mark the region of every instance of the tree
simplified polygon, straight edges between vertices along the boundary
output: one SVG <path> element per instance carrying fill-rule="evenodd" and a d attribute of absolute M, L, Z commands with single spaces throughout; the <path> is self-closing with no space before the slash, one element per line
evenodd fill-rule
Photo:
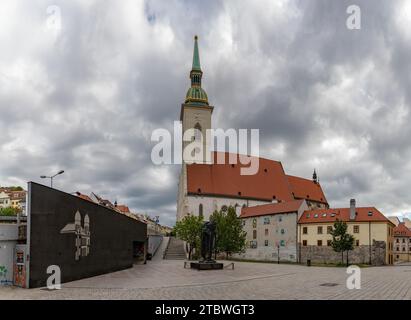
<path fill-rule="evenodd" d="M 218 211 L 214 211 L 214 212 L 210 217 L 210 221 L 214 222 L 216 225 L 216 231 L 215 254 L 215 259 L 217 259 L 217 253 L 224 251 L 224 249 L 222 245 L 224 242 L 224 236 L 226 231 L 225 228 L 225 223 L 226 221 L 224 212 L 222 210 Z"/>
<path fill-rule="evenodd" d="M 354 242 L 354 237 L 351 235 L 347 233 L 347 225 L 345 222 L 337 220 L 334 224 L 334 228 L 331 232 L 333 239 L 331 243 L 332 248 L 336 252 L 341 252 L 341 263 L 343 263 L 343 255 L 345 251 L 347 252 L 346 257 L 347 258 L 346 263 L 348 267 L 349 262 L 348 259 L 348 251 L 353 250 Z"/>
<path fill-rule="evenodd" d="M 241 220 L 237 217 L 236 212 L 234 207 L 230 206 L 226 212 L 222 211 L 223 210 L 214 212 L 210 219 L 216 223 L 216 252 L 226 252 L 226 259 L 233 253 L 240 253 L 244 251 L 246 246 L 246 233 L 243 229 Z"/>
<path fill-rule="evenodd" d="M 11 207 L 7 207 L 5 208 L 0 208 L 0 216 L 16 216 L 19 211 L 19 209 Z"/>
<path fill-rule="evenodd" d="M 201 242 L 201 238 L 203 223 L 203 216 L 187 215 L 181 220 L 176 223 L 174 230 L 178 238 L 185 241 L 189 244 L 189 260 L 191 259 L 192 253 L 194 248 L 199 251 L 200 246 Z"/>

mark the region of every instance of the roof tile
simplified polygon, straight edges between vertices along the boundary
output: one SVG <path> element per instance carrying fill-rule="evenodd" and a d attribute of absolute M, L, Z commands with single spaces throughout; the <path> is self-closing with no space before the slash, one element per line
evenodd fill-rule
<path fill-rule="evenodd" d="M 285 202 L 268 204 L 242 208 L 240 218 L 245 218 L 259 216 L 268 215 L 272 215 L 284 213 L 297 212 L 305 200 L 295 200 L 293 201 Z"/>

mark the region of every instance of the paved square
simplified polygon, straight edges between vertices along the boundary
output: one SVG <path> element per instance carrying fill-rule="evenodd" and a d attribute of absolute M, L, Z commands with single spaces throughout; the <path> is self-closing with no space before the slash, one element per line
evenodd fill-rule
<path fill-rule="evenodd" d="M 288 264 L 235 262 L 235 270 L 228 269 L 213 271 L 201 271 L 184 269 L 184 261 L 158 260 L 160 261 L 150 261 L 145 265 L 136 265 L 130 269 L 86 279 L 63 284 L 61 290 L 50 291 L 43 289 L 24 289 L 9 287 L 0 287 L 0 299 L 198 299 L 202 300 L 213 299 L 342 299 L 411 299 L 411 265 L 362 268 L 362 288 L 358 290 L 348 290 L 346 286 L 347 275 L 345 268 L 327 267 L 310 267 Z M 223 261 L 226 266 L 229 261 Z"/>

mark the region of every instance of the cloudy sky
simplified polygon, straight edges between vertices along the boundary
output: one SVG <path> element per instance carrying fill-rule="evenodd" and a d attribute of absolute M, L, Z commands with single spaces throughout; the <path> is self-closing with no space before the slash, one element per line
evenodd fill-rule
<path fill-rule="evenodd" d="M 178 166 L 154 166 L 149 158 L 154 144 L 149 138 L 155 128 L 171 128 L 174 120 L 179 120 L 180 106 L 188 89 L 194 34 L 198 34 L 202 67 L 204 72 L 203 85 L 214 109 L 213 126 L 220 128 L 260 128 L 260 155 L 281 161 L 287 173 L 310 178 L 314 167 L 318 170 L 322 185 L 331 206 L 348 206 L 350 197 L 356 197 L 358 205 L 374 205 L 387 215 L 411 213 L 411 113 L 411 1 L 314 0 L 306 1 L 242 1 L 152 0 L 48 1 L 6 0 L 0 2 L 0 185 L 24 185 L 28 181 L 44 182 L 38 176 L 63 169 L 67 172 L 56 179 L 55 186 L 67 192 L 96 192 L 109 199 L 128 204 L 134 211 L 160 215 L 160 223 L 172 225 L 175 219 Z M 361 30 L 350 30 L 346 28 L 347 6 L 355 4 L 361 8 Z"/>

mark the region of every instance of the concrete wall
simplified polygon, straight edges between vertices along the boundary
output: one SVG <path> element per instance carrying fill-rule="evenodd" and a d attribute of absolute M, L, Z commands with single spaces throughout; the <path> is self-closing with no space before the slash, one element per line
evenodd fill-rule
<path fill-rule="evenodd" d="M 301 263 L 305 264 L 308 259 L 315 263 L 332 264 L 336 264 L 341 262 L 341 253 L 335 253 L 332 247 L 324 246 L 316 246 L 311 245 L 307 246 L 300 246 L 301 254 Z M 369 264 L 370 258 L 370 246 L 366 245 L 360 245 L 353 250 L 349 252 L 349 263 L 354 264 Z M 386 243 L 379 241 L 374 241 L 371 247 L 371 265 L 382 265 L 386 264 Z M 344 264 L 346 261 L 346 255 L 344 252 Z"/>
<path fill-rule="evenodd" d="M 35 287 L 44 286 L 48 277 L 47 268 L 51 265 L 58 265 L 61 270 L 61 282 L 66 282 L 124 269 L 132 266 L 137 254 L 141 257 L 145 258 L 147 235 L 146 224 L 110 209 L 69 194 L 34 183 L 29 183 L 29 203 L 28 230 L 29 234 L 28 241 L 30 258 L 29 263 L 29 287 Z M 80 222 L 79 228 L 86 229 L 86 214 L 89 218 L 89 238 L 85 237 L 80 238 L 73 232 L 77 215 Z M 78 257 L 78 245 L 82 246 Z"/>
<path fill-rule="evenodd" d="M 18 235 L 18 229 L 17 224 L 0 224 L 0 285 L 7 285 L 12 284 L 13 278 L 14 251 L 17 243 Z"/>
<path fill-rule="evenodd" d="M 161 244 L 163 240 L 163 236 L 161 235 L 149 235 L 148 238 L 148 253 L 152 254 L 154 257 L 154 255 Z"/>

